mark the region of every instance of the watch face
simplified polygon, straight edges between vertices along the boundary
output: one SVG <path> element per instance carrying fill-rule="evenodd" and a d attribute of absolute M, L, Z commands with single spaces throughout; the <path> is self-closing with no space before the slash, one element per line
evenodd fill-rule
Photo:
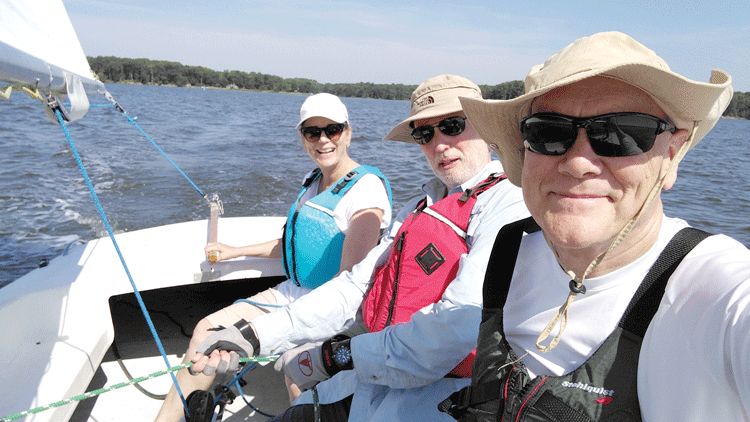
<path fill-rule="evenodd" d="M 340 346 L 342 347 L 338 347 L 334 353 L 334 360 L 338 366 L 344 366 L 350 361 L 351 357 L 351 353 L 349 348 L 345 346 Z"/>

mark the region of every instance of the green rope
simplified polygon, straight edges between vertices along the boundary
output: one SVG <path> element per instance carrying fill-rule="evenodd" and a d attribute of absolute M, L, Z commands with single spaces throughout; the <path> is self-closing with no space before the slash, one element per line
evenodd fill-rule
<path fill-rule="evenodd" d="M 176 366 L 141 377 L 132 379 L 128 381 L 119 383 L 113 385 L 88 392 L 46 405 L 7 416 L 0 419 L 0 422 L 12 421 L 29 415 L 38 413 L 74 402 L 81 401 L 104 393 L 165 375 L 171 372 L 175 372 L 192 366 L 192 362 Z M 271 362 L 277 360 L 278 356 L 264 357 L 240 358 L 240 362 Z"/>

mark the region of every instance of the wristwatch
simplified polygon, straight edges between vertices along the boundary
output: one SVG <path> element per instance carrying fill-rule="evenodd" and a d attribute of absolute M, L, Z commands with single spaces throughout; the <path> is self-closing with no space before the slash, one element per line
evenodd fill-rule
<path fill-rule="evenodd" d="M 350 341 L 349 337 L 342 335 L 338 335 L 324 342 L 321 348 L 324 368 L 330 377 L 341 371 L 353 369 L 353 362 L 351 354 Z"/>
<path fill-rule="evenodd" d="M 337 366 L 342 370 L 353 369 L 353 364 L 351 354 L 350 343 L 350 339 L 348 338 L 332 345 L 334 360 Z"/>

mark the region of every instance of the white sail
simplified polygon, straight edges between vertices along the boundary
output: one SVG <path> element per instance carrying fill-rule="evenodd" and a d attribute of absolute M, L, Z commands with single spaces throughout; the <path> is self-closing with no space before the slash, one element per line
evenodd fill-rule
<path fill-rule="evenodd" d="M 81 117 L 88 111 L 88 99 L 86 94 L 106 93 L 104 85 L 94 77 L 80 43 L 61 0 L 2 0 L 0 4 L 0 80 L 9 85 L 33 87 L 43 93 L 60 92 L 67 94 L 71 103 L 71 121 Z"/>

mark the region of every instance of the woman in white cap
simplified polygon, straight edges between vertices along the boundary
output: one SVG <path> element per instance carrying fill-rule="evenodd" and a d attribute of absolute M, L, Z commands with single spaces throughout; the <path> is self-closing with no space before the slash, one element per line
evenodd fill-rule
<path fill-rule="evenodd" d="M 661 193 L 675 185 L 679 160 L 713 128 L 732 98 L 731 76 L 715 69 L 707 83 L 693 81 L 671 71 L 663 59 L 622 32 L 606 32 L 579 39 L 530 71 L 525 81 L 526 93 L 516 99 L 491 101 L 461 98 L 465 113 L 485 141 L 498 152 L 510 182 L 522 187 L 524 199 L 534 220 L 501 228 L 485 276 L 483 310 L 471 388 L 453 396 L 443 407 L 461 420 L 570 421 L 750 421 L 750 251 L 739 242 L 721 234 L 711 235 L 689 227 L 686 221 L 664 215 Z"/>
<path fill-rule="evenodd" d="M 287 280 L 246 300 L 241 300 L 202 319 L 196 326 L 185 356 L 188 360 L 194 356 L 196 348 L 215 327 L 231 326 L 238 321 L 249 321 L 278 307 L 290 303 L 331 279 L 341 272 L 349 270 L 363 258 L 378 242 L 382 231 L 389 227 L 392 213 L 391 189 L 387 178 L 375 167 L 357 164 L 348 154 L 352 131 L 346 107 L 336 95 L 322 93 L 307 97 L 300 110 L 300 120 L 296 127 L 300 134 L 302 145 L 317 167 L 305 176 L 300 193 L 290 209 L 282 237 L 265 243 L 236 247 L 218 243 L 209 244 L 205 248 L 206 257 L 217 262 L 242 256 L 283 258 Z M 214 380 L 213 371 L 193 376 L 177 373 L 182 392 L 186 397 L 191 391 L 207 389 Z M 173 386 L 156 420 L 161 421 L 177 421 L 183 416 L 181 400 Z"/>

